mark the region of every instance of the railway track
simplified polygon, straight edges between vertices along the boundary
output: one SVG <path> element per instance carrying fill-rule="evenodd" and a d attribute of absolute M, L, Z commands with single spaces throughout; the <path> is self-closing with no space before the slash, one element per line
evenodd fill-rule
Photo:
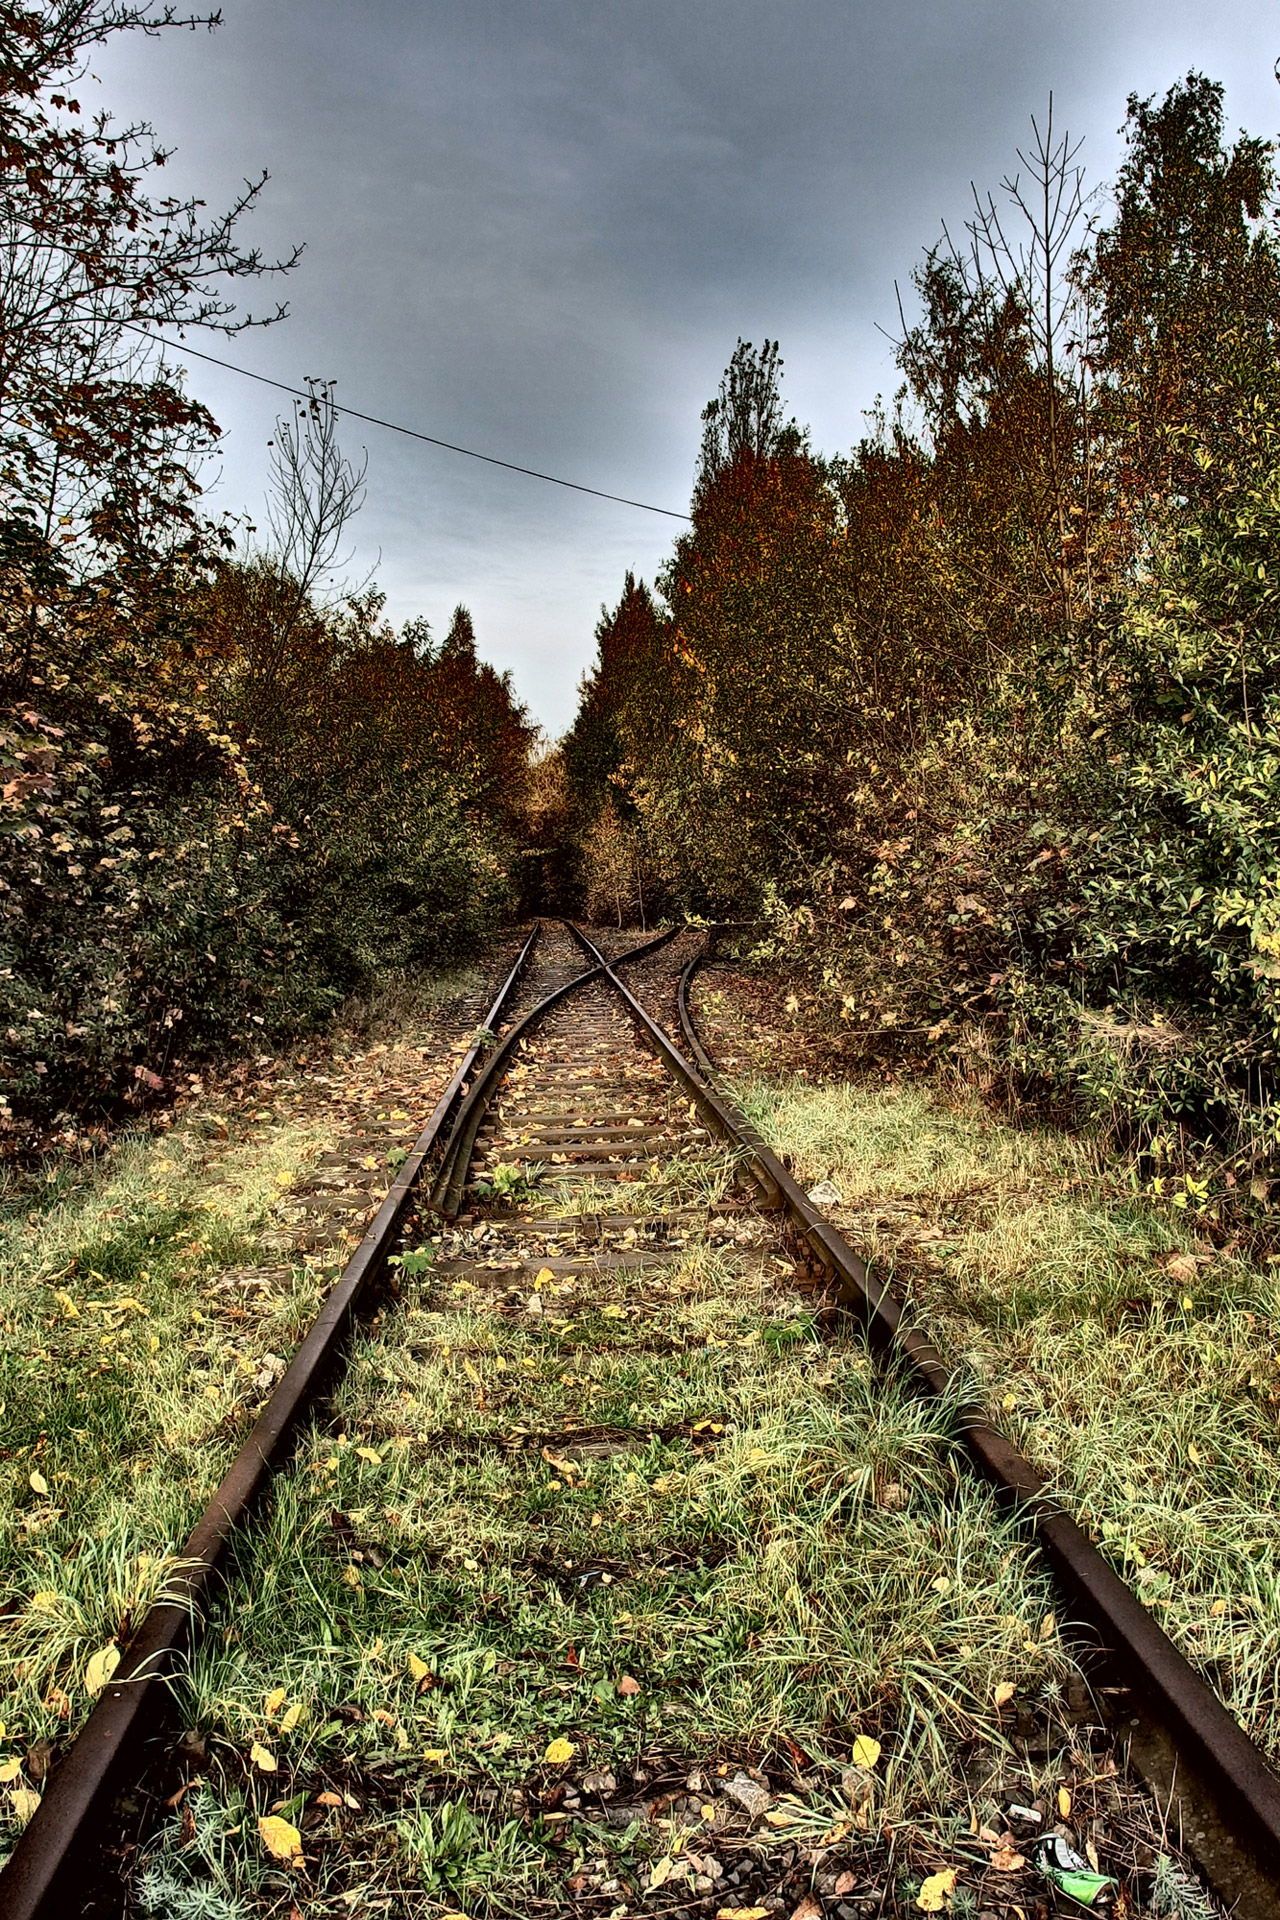
<path fill-rule="evenodd" d="M 342 1279 L 184 1550 L 171 1601 L 147 1616 L 0 1877 L 3 1920 L 93 1912 L 156 1913 L 201 1839 L 194 1822 L 168 1850 L 156 1832 L 183 1820 L 193 1776 L 241 1812 L 226 1833 L 270 1840 L 268 1884 L 337 1888 L 352 1853 L 386 1911 L 415 1915 L 483 1905 L 533 1913 L 770 1912 L 859 1916 L 915 1909 L 866 1837 L 927 1772 L 904 1717 L 894 1619 L 852 1619 L 873 1591 L 851 1577 L 862 1559 L 947 1551 L 948 1528 L 960 1529 L 1006 1635 L 988 1650 L 955 1641 L 950 1702 L 977 1698 L 983 1661 L 1022 1659 L 1029 1697 L 1008 1705 L 995 1774 L 974 1787 L 974 1805 L 1018 1804 L 1056 1778 L 1078 1823 L 1087 1805 L 1124 1824 L 1122 1747 L 1163 1798 L 1219 1895 L 1247 1920 L 1280 1912 L 1280 1789 L 1264 1760 L 1014 1450 L 955 1395 L 939 1358 L 717 1090 L 689 1006 L 701 935 L 604 941 L 549 922 L 523 952 Z M 979 1821 L 958 1848 L 978 1905 L 1033 1913 L 1047 1886 L 1014 1850 L 1035 1834 Z M 858 1689 L 850 1637 L 863 1629 L 884 1642 L 882 1686 Z M 951 1576 L 936 1574 L 918 1633 L 944 1633 Z M 834 1769 L 818 1750 L 820 1726 L 834 1726 L 856 1764 Z M 1026 1644 L 1020 1612 L 1040 1595 L 1048 1627 Z M 356 1325 L 374 1309 L 378 1323 L 345 1362 Z M 385 1301 L 390 1259 L 400 1259 L 398 1300 Z"/>

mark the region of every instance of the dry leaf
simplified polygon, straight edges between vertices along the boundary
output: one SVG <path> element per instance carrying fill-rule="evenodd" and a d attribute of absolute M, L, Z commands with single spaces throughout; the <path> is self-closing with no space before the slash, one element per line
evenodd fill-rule
<path fill-rule="evenodd" d="M 750 1907 L 725 1907 L 717 1910 L 716 1920 L 767 1920 L 769 1909 L 759 1906 Z"/>
<path fill-rule="evenodd" d="M 286 1865 L 300 1867 L 302 1863 L 302 1843 L 299 1829 L 278 1815 L 265 1815 L 258 1818 L 258 1828 L 263 1845 L 273 1858 Z"/>
<path fill-rule="evenodd" d="M 20 1787 L 11 1790 L 7 1796 L 14 1818 L 20 1827 L 24 1827 L 34 1815 L 40 1804 L 40 1795 L 32 1789 L 25 1787 Z"/>
<path fill-rule="evenodd" d="M 617 1692 L 619 1696 L 628 1698 L 638 1695 L 641 1691 L 640 1683 L 629 1675 L 623 1675 L 617 1685 Z"/>
<path fill-rule="evenodd" d="M 940 1874 L 930 1874 L 915 1897 L 915 1904 L 923 1914 L 941 1914 L 956 1888 L 956 1867 L 945 1865 Z"/>
<path fill-rule="evenodd" d="M 562 1737 L 557 1737 L 550 1742 L 544 1752 L 544 1759 L 546 1763 L 554 1765 L 563 1765 L 573 1758 L 576 1749 L 573 1743 Z"/>
<path fill-rule="evenodd" d="M 804 1897 L 792 1912 L 791 1920 L 822 1920 L 823 1909 L 813 1895 L 809 1894 Z"/>
<path fill-rule="evenodd" d="M 1006 1681 L 998 1684 L 994 1691 L 994 1702 L 997 1709 L 1001 1708 L 1012 1699 L 1016 1690 L 1013 1683 Z"/>
<path fill-rule="evenodd" d="M 852 1749 L 852 1757 L 854 1764 L 865 1770 L 871 1770 L 876 1766 L 882 1751 L 880 1742 L 871 1736 L 859 1735 L 854 1741 Z"/>
<path fill-rule="evenodd" d="M 287 1695 L 285 1687 L 277 1686 L 264 1697 L 264 1712 L 268 1718 L 273 1718 L 283 1706 Z"/>
<path fill-rule="evenodd" d="M 1065 1786 L 1058 1789 L 1057 1800 L 1059 1815 L 1064 1821 L 1070 1817 L 1072 1806 L 1072 1795 Z"/>
<path fill-rule="evenodd" d="M 29 1485 L 32 1491 L 41 1496 L 47 1495 L 49 1490 L 45 1477 L 37 1470 L 33 1470 L 29 1476 Z"/>
<path fill-rule="evenodd" d="M 1016 1872 L 1026 1865 L 1025 1857 L 1011 1846 L 1002 1846 L 992 1854 L 990 1863 L 993 1869 L 999 1872 Z"/>
<path fill-rule="evenodd" d="M 923 1912 L 940 1913 L 944 1911 L 957 1880 L 957 1870 L 945 1869 L 926 1878 L 922 1884 L 916 1902 L 917 1908 Z"/>
<path fill-rule="evenodd" d="M 261 1771 L 271 1773 L 277 1771 L 277 1760 L 273 1753 L 259 1742 L 253 1741 L 250 1752 L 250 1762 Z"/>
<path fill-rule="evenodd" d="M 94 1695 L 100 1693 L 110 1680 L 119 1663 L 120 1650 L 113 1641 L 91 1656 L 86 1665 L 84 1675 L 84 1684 L 87 1691 Z"/>

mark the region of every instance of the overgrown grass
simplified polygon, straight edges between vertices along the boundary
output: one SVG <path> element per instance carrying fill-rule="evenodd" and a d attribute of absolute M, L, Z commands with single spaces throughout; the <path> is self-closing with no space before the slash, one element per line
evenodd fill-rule
<path fill-rule="evenodd" d="M 0 1557 L 6 1618 L 0 1641 L 0 1719 L 19 1750 L 72 1729 L 91 1705 L 90 1658 L 121 1640 L 165 1583 L 177 1548 L 241 1435 L 249 1411 L 275 1377 L 266 1357 L 289 1354 L 314 1313 L 322 1282 L 318 1273 L 300 1265 L 269 1290 L 218 1292 L 217 1275 L 254 1257 L 254 1230 L 317 1144 L 306 1129 L 290 1125 L 213 1160 L 193 1139 L 142 1137 L 122 1143 L 103 1170 L 53 1185 L 42 1203 L 12 1209 L 0 1222 L 0 1394 L 5 1407 L 5 1452 L 0 1474 Z"/>
<path fill-rule="evenodd" d="M 1015 1131 L 977 1104 L 914 1088 L 754 1081 L 738 1087 L 737 1096 L 773 1146 L 788 1154 L 801 1180 L 831 1179 L 845 1198 L 837 1215 L 891 1277 L 958 1369 L 975 1383 L 996 1418 L 1038 1463 L 1195 1664 L 1212 1680 L 1249 1732 L 1280 1758 L 1280 1286 L 1273 1263 L 1258 1265 L 1197 1238 L 1193 1218 L 1114 1188 L 1085 1142 L 1054 1131 Z"/>
<path fill-rule="evenodd" d="M 294 1471 L 277 1483 L 264 1526 L 242 1545 L 236 1581 L 192 1667 L 185 1713 L 209 1739 L 226 1779 L 202 1792 L 248 1794 L 246 1825 L 278 1805 L 307 1806 L 306 1849 L 316 1877 L 338 1903 L 386 1884 L 467 1901 L 467 1911 L 504 1911 L 565 1865 L 540 1844 L 538 1822 L 509 1825 L 513 1792 L 555 1779 L 556 1740 L 573 1771 L 623 1770 L 650 1752 L 689 1768 L 802 1749 L 812 1758 L 805 1802 L 778 1822 L 874 1840 L 882 1823 L 917 1818 L 949 1832 L 990 1801 L 991 1781 L 1010 1760 L 1008 1700 L 1035 1707 L 1051 1725 L 1069 1664 L 1034 1550 L 953 1460 L 948 1409 L 925 1404 L 876 1374 L 856 1338 L 819 1338 L 813 1315 L 775 1263 L 697 1244 L 668 1269 L 539 1278 L 528 1301 L 507 1292 L 510 1274 L 425 1284 L 358 1352 L 329 1418 L 304 1440 Z M 849 1760 L 859 1734 L 878 1744 L 850 1803 Z M 317 1821 L 317 1793 L 339 1781 L 351 1795 Z M 644 1860 L 668 1841 L 648 1831 L 626 1842 Z M 192 1862 L 173 1827 L 156 1858 Z"/>
<path fill-rule="evenodd" d="M 412 995 L 397 985 L 351 1010 L 320 1061 L 291 1066 L 262 1091 L 267 1107 L 219 1103 L 186 1110 L 173 1131 L 124 1137 L 98 1164 L 49 1170 L 46 1180 L 13 1184 L 0 1200 L 0 1428 L 0 1852 L 31 1806 L 29 1753 L 72 1734 L 88 1712 L 112 1658 L 169 1579 L 185 1536 L 306 1330 L 346 1251 L 339 1220 L 332 1246 L 308 1255 L 263 1250 L 263 1230 L 289 1211 L 293 1189 L 310 1183 L 317 1155 L 369 1121 L 365 1098 L 389 1057 L 389 1082 L 421 1074 L 422 1018 L 473 980 L 471 975 L 424 982 Z"/>

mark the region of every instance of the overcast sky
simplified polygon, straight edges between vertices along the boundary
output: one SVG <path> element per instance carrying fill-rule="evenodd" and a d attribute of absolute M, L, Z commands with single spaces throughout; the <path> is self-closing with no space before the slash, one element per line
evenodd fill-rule
<path fill-rule="evenodd" d="M 1280 124 L 1280 7 L 1267 0 L 601 0 L 223 0 L 220 32 L 123 41 L 99 62 L 104 105 L 150 118 L 178 152 L 171 171 L 214 203 L 262 165 L 273 174 L 251 236 L 267 250 L 307 244 L 287 287 L 291 319 L 212 350 L 282 380 L 334 376 L 339 400 L 520 463 L 675 509 L 687 507 L 701 414 L 738 337 L 781 339 L 787 401 L 823 451 L 847 450 L 863 432 L 863 410 L 892 385 L 893 291 L 946 220 L 962 220 L 970 181 L 995 187 L 1052 87 L 1058 120 L 1086 138 L 1083 157 L 1095 183 L 1113 174 L 1127 93 L 1155 93 L 1194 66 L 1225 82 L 1230 122 L 1267 135 Z M 628 566 L 653 577 L 678 523 L 579 496 L 348 423 L 347 443 L 369 450 L 369 499 L 354 529 L 356 574 L 375 566 L 395 621 L 424 612 L 439 631 L 460 598 L 473 608 L 480 645 L 553 733 L 569 722 L 602 600 L 614 601 Z M 260 512 L 275 402 L 269 391 L 204 366 L 190 380 L 226 430 L 215 501 Z"/>

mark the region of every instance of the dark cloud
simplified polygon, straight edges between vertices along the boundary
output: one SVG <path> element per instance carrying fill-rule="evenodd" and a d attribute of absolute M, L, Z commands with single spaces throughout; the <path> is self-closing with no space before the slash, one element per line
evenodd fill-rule
<path fill-rule="evenodd" d="M 254 235 L 267 249 L 306 240 L 286 326 L 236 341 L 231 356 L 274 376 L 336 375 L 340 398 L 490 452 L 668 506 L 686 505 L 701 410 L 738 335 L 781 337 L 791 406 L 827 450 L 851 445 L 877 392 L 890 387 L 893 293 L 943 219 L 962 219 L 969 180 L 995 186 L 1051 87 L 1096 180 L 1114 169 L 1126 94 L 1160 90 L 1193 65 L 1226 82 L 1232 120 L 1266 134 L 1276 122 L 1280 20 L 1269 0 L 1078 0 L 618 0 L 228 0 L 220 33 L 123 45 L 101 64 L 107 103 L 148 115 L 179 149 L 174 172 L 214 200 L 261 164 L 274 174 Z M 674 526 L 368 431 L 370 498 L 358 526 L 359 568 L 376 562 L 395 618 L 423 611 L 439 624 L 459 597 L 472 605 L 482 646 L 553 729 L 568 720 L 601 600 L 614 597 L 626 566 L 653 574 Z M 259 504 L 273 405 L 263 390 L 203 367 L 191 379 L 228 430 L 216 497 L 227 505 Z"/>

